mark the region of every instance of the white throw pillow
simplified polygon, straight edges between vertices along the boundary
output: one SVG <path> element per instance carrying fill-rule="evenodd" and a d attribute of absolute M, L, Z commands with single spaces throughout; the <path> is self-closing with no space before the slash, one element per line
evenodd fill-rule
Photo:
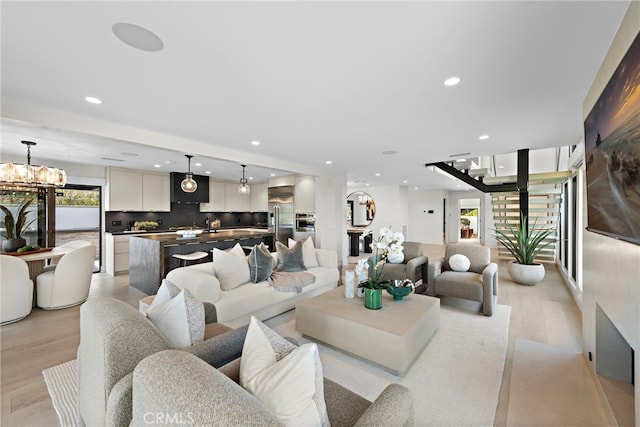
<path fill-rule="evenodd" d="M 465 272 L 469 270 L 470 266 L 470 260 L 465 255 L 459 254 L 453 254 L 449 259 L 449 264 L 450 268 L 454 271 L 461 272 Z"/>
<path fill-rule="evenodd" d="M 203 303 L 197 299 L 187 290 L 183 289 L 177 296 L 154 307 L 150 307 L 147 312 L 147 316 L 152 323 L 158 328 L 167 341 L 173 348 L 182 349 L 189 347 L 204 340 L 205 322 L 205 313 Z"/>
<path fill-rule="evenodd" d="M 303 260 L 305 267 L 310 268 L 319 266 L 316 255 L 315 248 L 313 240 L 309 237 L 303 241 Z M 290 238 L 288 240 L 288 247 L 292 249 L 296 242 L 296 241 Z"/>
<path fill-rule="evenodd" d="M 240 384 L 258 399 L 273 414 L 286 426 L 328 426 L 329 424 L 324 396 L 322 367 L 316 343 L 305 344 L 297 348 L 252 316 L 244 343 L 240 365 Z"/>
<path fill-rule="evenodd" d="M 236 288 L 240 285 L 250 281 L 250 271 L 248 263 L 244 255 L 242 257 L 214 248 L 213 251 L 213 262 L 216 275 L 220 283 L 221 288 L 226 291 Z"/>
<path fill-rule="evenodd" d="M 245 258 L 245 254 L 243 249 L 241 245 L 237 242 L 232 248 L 225 250 L 230 254 L 232 254 L 242 258 Z"/>
<path fill-rule="evenodd" d="M 163 279 L 155 297 L 147 309 L 147 311 L 154 307 L 156 307 L 170 300 L 176 296 L 180 293 L 181 289 L 179 288 L 167 279 Z"/>

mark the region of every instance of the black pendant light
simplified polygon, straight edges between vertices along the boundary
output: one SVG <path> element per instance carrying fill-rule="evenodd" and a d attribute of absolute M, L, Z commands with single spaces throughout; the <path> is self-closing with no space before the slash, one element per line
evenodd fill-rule
<path fill-rule="evenodd" d="M 191 161 L 192 155 L 185 155 L 188 159 L 188 171 L 185 176 L 181 183 L 181 188 L 184 192 L 189 193 L 194 193 L 197 189 L 197 182 L 193 179 L 193 175 L 190 168 Z"/>

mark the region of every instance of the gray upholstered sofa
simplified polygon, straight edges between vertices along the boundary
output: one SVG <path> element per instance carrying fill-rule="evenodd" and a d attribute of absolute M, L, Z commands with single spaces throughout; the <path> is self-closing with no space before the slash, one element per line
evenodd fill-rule
<path fill-rule="evenodd" d="M 482 302 L 483 315 L 492 316 L 493 300 L 498 292 L 498 271 L 497 264 L 491 262 L 491 253 L 489 248 L 484 246 L 464 244 L 447 244 L 444 257 L 429 264 L 427 280 L 428 284 L 427 295 L 432 296 L 445 295 Z M 464 272 L 452 270 L 449 264 L 450 257 L 456 254 L 461 254 L 467 257 L 470 262 L 469 270 Z"/>
<path fill-rule="evenodd" d="M 118 426 L 156 424 L 161 425 L 178 424 L 218 426 L 241 425 L 280 425 L 257 400 L 237 384 L 240 359 L 247 327 L 225 332 L 185 350 L 171 350 L 156 328 L 137 310 L 123 302 L 110 298 L 89 299 L 81 308 L 81 341 L 78 353 L 78 424 Z M 413 425 L 413 399 L 410 391 L 402 385 L 390 384 L 373 403 L 325 378 L 324 385 L 325 399 L 330 423 L 334 426 L 369 425 L 381 425 L 398 426 Z"/>

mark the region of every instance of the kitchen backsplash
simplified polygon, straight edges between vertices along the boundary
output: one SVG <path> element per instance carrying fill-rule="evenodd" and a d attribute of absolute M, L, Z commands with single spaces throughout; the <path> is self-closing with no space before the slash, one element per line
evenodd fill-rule
<path fill-rule="evenodd" d="M 177 204 L 171 203 L 171 212 L 137 212 L 109 211 L 105 212 L 105 230 L 108 232 L 120 232 L 131 229 L 135 221 L 155 221 L 159 223 L 158 230 L 167 230 L 172 227 L 176 227 L 195 226 L 200 228 L 204 228 L 206 218 L 209 217 L 212 221 L 218 219 L 222 222 L 219 228 L 249 227 L 267 227 L 267 212 L 200 212 L 198 205 Z"/>

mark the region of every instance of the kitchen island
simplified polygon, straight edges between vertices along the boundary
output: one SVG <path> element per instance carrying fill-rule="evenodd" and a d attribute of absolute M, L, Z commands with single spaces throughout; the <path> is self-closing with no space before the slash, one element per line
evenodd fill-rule
<path fill-rule="evenodd" d="M 246 229 L 231 229 L 201 234 L 195 237 L 183 237 L 174 233 L 148 233 L 140 235 L 131 236 L 129 243 L 129 271 L 130 285 L 150 295 L 156 294 L 162 280 L 170 270 L 179 266 L 179 259 L 172 258 L 174 254 L 185 254 L 200 251 L 209 253 L 207 260 L 211 261 L 212 248 L 225 249 L 232 247 L 237 243 L 244 247 L 250 247 L 256 244 L 265 243 L 270 249 L 274 251 L 274 234 L 266 230 Z"/>

